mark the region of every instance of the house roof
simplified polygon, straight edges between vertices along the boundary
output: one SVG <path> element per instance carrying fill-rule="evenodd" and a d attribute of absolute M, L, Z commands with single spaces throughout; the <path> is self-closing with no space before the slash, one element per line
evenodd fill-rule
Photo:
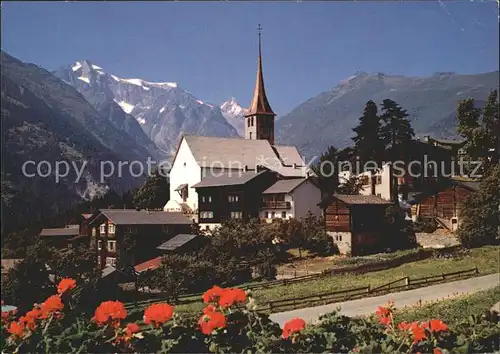
<path fill-rule="evenodd" d="M 254 171 L 246 171 L 248 172 L 240 171 L 233 171 L 225 172 L 219 175 L 210 175 L 206 176 L 198 183 L 192 186 L 193 188 L 214 187 L 218 186 L 239 185 L 243 185 L 266 172 L 266 170 L 257 173 Z"/>
<path fill-rule="evenodd" d="M 190 234 L 178 234 L 178 235 L 163 243 L 156 248 L 160 250 L 172 251 L 184 245 L 197 237 L 198 237 L 198 235 Z"/>
<path fill-rule="evenodd" d="M 157 257 L 155 258 L 154 258 L 139 264 L 134 267 L 134 270 L 139 273 L 148 270 L 150 270 L 159 268 L 161 265 L 161 257 Z"/>
<path fill-rule="evenodd" d="M 290 193 L 300 185 L 308 179 L 304 178 L 295 178 L 293 179 L 289 179 L 279 180 L 274 184 L 264 191 L 262 194 L 275 194 Z"/>
<path fill-rule="evenodd" d="M 266 140 L 254 139 L 228 138 L 197 136 L 192 136 L 186 135 L 184 137 L 196 161 L 201 167 L 210 168 L 221 168 L 228 169 L 243 170 L 245 166 L 251 170 L 255 170 L 258 165 L 262 166 L 280 173 L 285 176 L 295 176 L 300 177 L 305 176 L 306 166 L 295 147 L 291 146 L 280 146 L 274 147 Z M 294 161 L 298 166 L 293 166 Z M 283 152 L 283 156 L 279 155 Z"/>
<path fill-rule="evenodd" d="M 75 226 L 62 228 L 58 228 L 42 229 L 39 235 L 41 237 L 48 237 L 69 236 L 76 236 L 80 233 L 78 225 Z"/>
<path fill-rule="evenodd" d="M 388 205 L 393 204 L 392 202 L 384 199 L 377 196 L 371 195 L 354 195 L 338 194 L 334 194 L 333 197 L 339 200 L 348 205 Z"/>
<path fill-rule="evenodd" d="M 116 225 L 158 225 L 179 224 L 190 225 L 192 221 L 179 212 L 154 211 L 127 209 L 101 209 L 101 214 L 111 221 Z"/>
<path fill-rule="evenodd" d="M 185 184 L 181 184 L 173 191 L 180 191 L 184 188 L 187 187 L 187 184 L 183 183 Z"/>

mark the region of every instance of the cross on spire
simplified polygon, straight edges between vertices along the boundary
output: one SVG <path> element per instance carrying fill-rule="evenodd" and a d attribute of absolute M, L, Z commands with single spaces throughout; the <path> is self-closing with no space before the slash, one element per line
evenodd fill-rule
<path fill-rule="evenodd" d="M 258 34 L 260 37 L 263 27 L 262 29 L 261 24 L 258 24 L 257 31 L 258 29 Z"/>

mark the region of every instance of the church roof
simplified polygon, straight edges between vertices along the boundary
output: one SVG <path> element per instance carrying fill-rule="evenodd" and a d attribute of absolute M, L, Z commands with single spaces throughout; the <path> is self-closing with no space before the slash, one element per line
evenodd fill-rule
<path fill-rule="evenodd" d="M 262 66 L 261 43 L 261 36 L 259 32 L 258 62 L 257 74 L 253 97 L 250 105 L 245 116 L 246 117 L 259 114 L 260 115 L 265 115 L 274 116 L 276 115 L 273 111 L 268 101 L 265 90 L 264 83 Z"/>
<path fill-rule="evenodd" d="M 255 170 L 258 165 L 262 166 L 286 176 L 305 176 L 305 164 L 296 148 L 292 146 L 273 146 L 266 140 L 255 140 L 236 138 L 228 138 L 197 136 L 184 136 L 185 139 L 196 161 L 201 167 L 222 168 L 227 169 L 244 170 L 245 166 L 250 170 Z M 295 162 L 296 166 L 292 166 Z"/>

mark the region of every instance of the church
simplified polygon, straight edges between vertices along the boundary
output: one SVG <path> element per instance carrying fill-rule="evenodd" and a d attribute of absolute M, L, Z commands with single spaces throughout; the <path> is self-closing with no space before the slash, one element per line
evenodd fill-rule
<path fill-rule="evenodd" d="M 252 194 L 260 199 L 263 192 L 279 180 L 294 179 L 307 179 L 311 173 L 295 146 L 275 145 L 275 116 L 265 92 L 262 63 L 261 35 L 259 31 L 257 74 L 253 97 L 245 116 L 245 131 L 244 138 L 227 138 L 184 135 L 178 144 L 170 173 L 170 200 L 164 207 L 164 211 L 180 211 L 192 215 L 195 220 L 208 216 L 208 224 L 218 225 L 225 217 L 213 210 L 204 212 L 199 210 L 200 203 L 210 203 L 213 195 L 203 195 L 203 202 L 198 194 L 201 189 L 229 186 L 247 186 Z M 245 211 L 229 211 L 230 208 L 221 208 L 227 211 L 228 217 L 244 217 Z M 320 197 L 319 189 L 314 185 L 314 202 L 310 205 L 315 205 Z M 252 182 L 265 171 L 270 171 L 269 177 L 259 177 L 258 179 L 265 182 Z M 228 200 L 244 203 L 242 199 L 230 194 Z M 260 217 L 258 211 L 251 211 L 247 216 Z M 223 192 L 212 191 L 219 196 Z"/>

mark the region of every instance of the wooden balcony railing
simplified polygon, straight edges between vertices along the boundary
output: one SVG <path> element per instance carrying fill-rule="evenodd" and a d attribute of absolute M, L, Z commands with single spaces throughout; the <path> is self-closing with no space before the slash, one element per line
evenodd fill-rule
<path fill-rule="evenodd" d="M 287 201 L 266 201 L 262 202 L 261 208 L 266 209 L 264 208 L 271 209 L 290 209 L 291 207 L 291 203 Z"/>

